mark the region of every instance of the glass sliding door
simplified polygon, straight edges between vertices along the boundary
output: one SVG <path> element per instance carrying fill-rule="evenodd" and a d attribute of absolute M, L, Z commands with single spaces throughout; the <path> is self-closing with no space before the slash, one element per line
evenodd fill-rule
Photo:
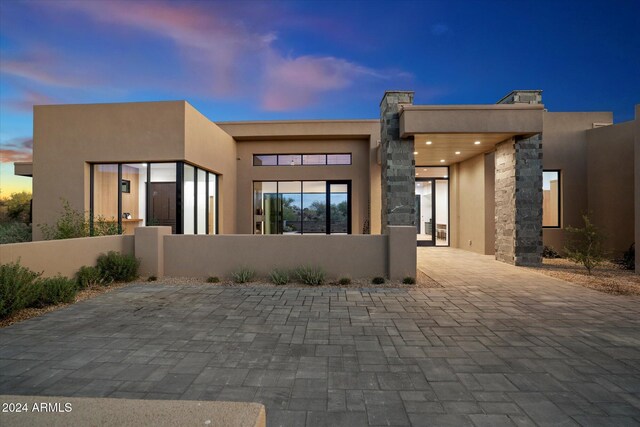
<path fill-rule="evenodd" d="M 218 234 L 217 225 L 217 202 L 216 204 L 217 196 L 217 175 L 212 173 L 208 173 L 208 177 L 207 216 L 207 234 Z"/>
<path fill-rule="evenodd" d="M 279 182 L 254 182 L 253 197 L 253 224 L 254 234 L 351 234 L 351 181 L 281 181 Z"/>
<path fill-rule="evenodd" d="M 349 198 L 350 192 L 348 183 L 328 182 L 327 185 L 328 189 L 327 193 L 329 200 L 329 210 L 328 208 L 330 234 L 350 234 L 350 202 Z"/>
<path fill-rule="evenodd" d="M 93 189 L 92 206 L 90 216 L 90 233 L 93 235 L 100 235 L 120 229 L 119 210 L 120 201 L 119 184 L 118 180 L 119 174 L 119 164 L 95 164 L 92 171 L 93 177 Z"/>
<path fill-rule="evenodd" d="M 435 244 L 434 221 L 434 185 L 433 180 L 421 180 L 416 182 L 415 192 L 416 202 L 416 224 L 418 245 L 423 246 L 431 246 Z"/>
<path fill-rule="evenodd" d="M 303 230 L 304 234 L 327 234 L 327 228 L 326 181 L 304 181 L 303 186 L 302 202 L 303 210 Z"/>
<path fill-rule="evenodd" d="M 436 239 L 435 242 L 436 246 L 448 246 L 449 244 L 450 233 L 449 214 L 449 184 L 447 179 L 436 179 L 435 182 L 435 235 Z"/>
<path fill-rule="evenodd" d="M 122 199 L 122 211 L 121 218 L 123 234 L 134 234 L 135 227 L 144 226 L 146 222 L 147 176 L 148 165 L 145 162 L 140 164 L 122 164 L 122 181 L 121 185 Z"/>
<path fill-rule="evenodd" d="M 197 169 L 196 201 L 197 211 L 196 234 L 207 234 L 206 222 L 207 216 L 206 217 L 207 203 L 207 172 L 201 169 Z"/>

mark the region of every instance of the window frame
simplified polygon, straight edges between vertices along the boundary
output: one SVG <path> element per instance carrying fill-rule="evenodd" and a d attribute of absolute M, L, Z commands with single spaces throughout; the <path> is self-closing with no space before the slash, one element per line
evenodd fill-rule
<path fill-rule="evenodd" d="M 351 166 L 353 163 L 353 153 L 341 152 L 324 152 L 316 153 L 310 152 L 312 153 L 254 153 L 252 156 L 252 165 L 255 167 L 290 167 L 294 166 L 301 167 L 307 166 L 308 167 L 316 167 Z M 308 164 L 304 162 L 304 155 L 323 155 L 326 161 L 322 164 Z M 329 164 L 327 159 L 331 155 L 340 155 L 349 156 L 349 163 Z M 260 156 L 276 156 L 276 164 L 270 165 L 256 164 L 256 158 Z M 300 156 L 300 164 L 291 165 L 289 164 L 280 164 L 280 156 Z"/>
<path fill-rule="evenodd" d="M 543 229 L 562 229 L 562 195 L 563 191 L 562 184 L 562 173 L 561 169 L 543 169 L 543 177 L 545 172 L 553 172 L 557 173 L 558 187 L 557 213 L 558 217 L 557 225 L 546 225 L 542 224 Z M 544 205 L 544 192 L 543 194 L 543 207 Z M 544 219 L 544 211 L 542 216 Z M 542 188 L 543 193 L 545 188 Z M 543 180 L 544 183 L 544 177 Z"/>

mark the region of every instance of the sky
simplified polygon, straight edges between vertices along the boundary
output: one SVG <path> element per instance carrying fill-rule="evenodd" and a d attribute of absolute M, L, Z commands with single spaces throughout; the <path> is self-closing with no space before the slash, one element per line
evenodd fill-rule
<path fill-rule="evenodd" d="M 376 118 L 384 90 L 415 90 L 415 104 L 492 104 L 513 89 L 543 89 L 543 102 L 550 111 L 613 111 L 615 122 L 631 120 L 640 97 L 640 0 L 577 0 L 310 1 L 32 0 L 0 0 L 0 198 L 18 191 L 31 191 L 31 179 L 13 176 L 13 161 L 30 161 L 32 149 L 32 106 L 41 104 L 145 101 L 185 99 L 213 121 L 242 120 Z"/>

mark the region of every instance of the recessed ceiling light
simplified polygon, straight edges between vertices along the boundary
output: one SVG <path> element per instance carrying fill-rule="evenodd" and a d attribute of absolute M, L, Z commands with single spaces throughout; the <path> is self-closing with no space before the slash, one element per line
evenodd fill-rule
<path fill-rule="evenodd" d="M 448 178 L 448 175 L 444 175 L 444 178 Z"/>
<path fill-rule="evenodd" d="M 443 163 L 446 161 L 443 159 L 441 159 L 440 162 Z"/>
<path fill-rule="evenodd" d="M 432 143 L 432 141 L 426 141 L 426 145 L 431 145 Z"/>
<path fill-rule="evenodd" d="M 414 151 L 413 154 L 416 155 L 419 153 L 416 151 Z"/>
<path fill-rule="evenodd" d="M 416 173 L 416 175 L 419 175 L 419 173 Z"/>
<path fill-rule="evenodd" d="M 427 171 L 427 168 L 424 168 L 423 171 Z"/>
<path fill-rule="evenodd" d="M 460 151 L 456 151 L 455 154 L 458 155 L 462 153 Z"/>
<path fill-rule="evenodd" d="M 481 142 L 479 141 L 475 141 L 474 144 L 477 145 L 481 144 Z"/>

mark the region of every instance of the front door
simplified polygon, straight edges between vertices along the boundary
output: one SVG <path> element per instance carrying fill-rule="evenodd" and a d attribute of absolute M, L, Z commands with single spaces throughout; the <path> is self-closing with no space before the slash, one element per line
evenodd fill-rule
<path fill-rule="evenodd" d="M 172 226 L 172 233 L 176 234 L 176 225 L 177 221 L 176 210 L 176 182 L 153 182 L 149 184 L 150 201 L 149 199 L 149 212 L 147 225 L 168 226 Z"/>
<path fill-rule="evenodd" d="M 450 231 L 449 220 L 449 185 L 447 177 L 441 178 L 416 178 L 415 191 L 415 199 L 417 242 L 418 246 L 449 246 L 449 240 Z"/>

